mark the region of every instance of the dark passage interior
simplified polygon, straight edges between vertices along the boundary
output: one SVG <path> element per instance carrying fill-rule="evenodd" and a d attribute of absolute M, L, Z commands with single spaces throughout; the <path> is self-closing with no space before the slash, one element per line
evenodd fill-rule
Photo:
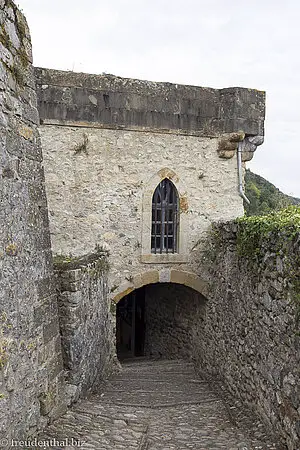
<path fill-rule="evenodd" d="M 123 298 L 117 305 L 116 321 L 117 325 L 116 331 L 117 353 L 120 360 L 127 358 L 143 356 L 158 358 L 188 358 L 192 356 L 195 339 L 199 342 L 203 322 L 205 315 L 205 298 L 199 293 L 185 286 L 171 283 L 159 283 L 145 286 L 136 290 Z"/>
<path fill-rule="evenodd" d="M 144 356 L 145 328 L 145 288 L 141 288 L 136 290 L 123 298 L 117 305 L 116 324 L 117 325 L 116 332 L 117 352 L 119 359 L 137 356 Z"/>

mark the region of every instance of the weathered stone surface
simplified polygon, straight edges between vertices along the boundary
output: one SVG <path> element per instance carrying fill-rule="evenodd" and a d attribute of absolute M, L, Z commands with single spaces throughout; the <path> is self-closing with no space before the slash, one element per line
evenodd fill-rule
<path fill-rule="evenodd" d="M 242 200 L 237 190 L 237 166 L 236 159 L 223 160 L 218 157 L 217 147 L 219 139 L 177 135 L 102 129 L 85 129 L 45 125 L 40 128 L 45 162 L 45 170 L 53 250 L 55 254 L 80 255 L 93 251 L 97 244 L 110 250 L 110 262 L 109 285 L 112 297 L 121 297 L 135 288 L 131 280 L 141 275 L 145 284 L 159 281 L 159 272 L 166 269 L 176 269 L 187 272 L 194 272 L 197 266 L 194 262 L 194 248 L 201 238 L 205 240 L 205 233 L 211 222 L 220 219 L 229 220 L 243 214 Z M 181 203 L 179 233 L 179 252 L 175 254 L 150 254 L 152 195 L 159 182 L 166 176 L 170 178 L 177 188 Z M 76 153 L 76 149 L 84 140 L 87 135 L 86 152 Z"/>
<path fill-rule="evenodd" d="M 256 146 L 263 133 L 265 95 L 261 91 L 240 88 L 214 89 L 126 79 L 109 75 L 91 75 L 37 68 L 35 72 L 38 91 L 42 144 L 44 150 L 47 191 L 50 210 L 53 253 L 81 255 L 92 251 L 98 244 L 111 251 L 111 269 L 108 280 L 112 298 L 117 301 L 136 287 L 132 280 L 150 277 L 150 264 L 154 264 L 160 281 L 165 271 L 180 263 L 178 271 L 191 272 L 195 269 L 192 252 L 204 236 L 209 224 L 216 219 L 230 220 L 243 213 L 242 200 L 238 193 L 235 155 L 238 142 L 247 137 L 247 152 Z M 178 248 L 175 254 L 152 254 L 151 249 L 151 203 L 154 190 L 165 177 L 172 180 L 178 192 L 180 209 L 179 219 Z"/>
<path fill-rule="evenodd" d="M 193 354 L 193 350 L 195 335 L 197 332 L 197 337 L 201 340 L 201 331 L 205 308 L 205 298 L 195 291 L 185 286 L 167 283 L 146 286 L 145 291 L 145 356 L 165 358 L 191 358 Z"/>
<path fill-rule="evenodd" d="M 77 400 L 80 395 L 84 395 L 89 390 L 100 382 L 116 369 L 117 365 L 116 357 L 114 317 L 111 313 L 110 302 L 108 295 L 106 260 L 105 254 L 93 263 L 80 264 L 80 268 L 75 269 L 56 265 L 57 281 L 59 293 L 58 297 L 60 328 L 62 343 L 64 366 L 66 371 L 67 395 L 72 396 L 66 399 L 69 404 Z"/>
<path fill-rule="evenodd" d="M 236 153 L 238 146 L 239 142 L 243 141 L 245 137 L 245 133 L 243 132 L 235 132 L 237 133 L 232 133 L 221 136 L 218 143 L 218 152 L 220 157 L 225 159 L 232 158 Z"/>
<path fill-rule="evenodd" d="M 284 450 L 277 437 L 270 437 L 262 423 L 245 408 L 228 397 L 224 398 L 213 390 L 215 384 L 209 385 L 205 379 L 197 379 L 191 363 L 184 361 L 155 361 L 139 361 L 125 364 L 121 373 L 107 383 L 102 393 L 95 393 L 88 398 L 79 402 L 64 416 L 53 424 L 41 435 L 40 439 L 55 439 L 62 444 L 54 447 L 56 450 L 74 448 L 80 444 L 80 448 L 95 450 L 135 450 L 145 449 L 154 450 L 181 450 L 185 449 L 204 450 L 224 449 L 228 450 L 261 449 Z M 74 444 L 72 448 L 72 437 Z"/>
<path fill-rule="evenodd" d="M 0 71 L 0 221 L 0 398 L 0 433 L 2 438 L 22 439 L 33 433 L 47 421 L 42 416 L 53 412 L 58 403 L 64 408 L 60 376 L 62 372 L 62 361 L 59 337 L 56 294 L 52 280 L 53 276 L 49 229 L 46 209 L 41 212 L 39 208 L 40 204 L 46 205 L 46 199 L 43 170 L 41 164 L 41 151 L 38 130 L 38 118 L 36 104 L 36 95 L 29 86 L 33 86 L 33 72 L 30 60 L 29 32 L 25 19 L 12 2 L 0 2 L 0 52 L 1 56 Z M 56 394 L 44 408 L 40 401 L 42 397 L 49 396 L 50 388 L 55 387 Z M 55 367 L 50 363 L 55 357 Z"/>
<path fill-rule="evenodd" d="M 288 449 L 293 450 L 300 448 L 299 422 L 300 386 L 299 304 L 297 286 L 297 275 L 299 256 L 299 236 L 283 240 L 282 248 L 278 251 L 278 235 L 269 236 L 263 244 L 262 260 L 256 263 L 253 255 L 249 258 L 238 256 L 236 235 L 238 227 L 233 222 L 218 226 L 218 243 L 211 249 L 207 242 L 204 263 L 200 264 L 201 273 L 207 269 L 211 272 L 207 275 L 211 280 L 211 290 L 206 306 L 205 319 L 199 328 L 200 338 L 194 340 L 194 357 L 198 364 L 199 369 L 220 377 L 233 395 L 252 407 L 278 432 L 284 437 Z M 296 278 L 294 284 L 289 281 L 292 272 Z"/>
<path fill-rule="evenodd" d="M 240 130 L 249 135 L 263 135 L 265 93 L 260 91 L 241 88 L 214 89 L 192 86 L 177 85 L 169 83 L 160 83 L 122 78 L 111 75 L 93 75 L 36 68 L 35 72 L 39 102 L 39 110 L 42 121 L 73 122 L 85 126 L 89 123 L 112 128 L 126 128 L 145 127 L 149 129 L 165 130 L 176 130 L 180 133 L 207 136 L 215 136 L 224 133 L 238 132 Z"/>
<path fill-rule="evenodd" d="M 286 278 L 286 260 L 267 248 L 261 269 L 254 271 L 236 255 L 236 226 L 228 223 L 221 230 L 226 243 L 213 263 L 202 264 L 202 253 L 207 247 L 206 232 L 211 221 L 232 219 L 242 214 L 242 201 L 238 195 L 235 154 L 237 145 L 243 138 L 243 160 L 249 160 L 263 140 L 264 93 L 241 88 L 213 89 L 129 80 L 111 76 L 97 76 L 36 69 L 44 151 L 54 253 L 82 255 L 101 245 L 111 251 L 111 266 L 108 289 L 107 274 L 98 271 L 96 262 L 61 270 L 58 275 L 59 301 L 58 306 L 53 277 L 48 214 L 38 130 L 38 118 L 29 31 L 25 20 L 11 1 L 0 0 L 0 152 L 1 156 L 0 179 L 0 299 L 1 303 L 0 324 L 0 432 L 9 439 L 28 436 L 64 411 L 66 400 L 69 405 L 98 383 L 114 367 L 115 333 L 108 295 L 117 301 L 139 287 L 150 284 L 146 290 L 146 353 L 157 356 L 194 358 L 199 370 L 218 375 L 233 395 L 254 407 L 285 440 L 290 450 L 299 449 L 299 346 L 299 337 L 295 332 L 295 308 Z M 206 448 L 281 448 L 254 430 L 251 438 L 229 424 L 225 409 L 205 387 L 205 400 L 212 400 L 213 405 L 194 405 L 196 379 L 189 391 L 154 364 L 162 382 L 168 380 L 162 391 L 151 381 L 150 392 L 135 387 L 144 381 L 145 373 L 141 371 L 134 387 L 104 392 L 105 404 L 99 405 L 100 394 L 94 405 L 82 403 L 51 429 L 58 435 L 87 436 L 89 448 L 144 448 Z M 179 196 L 180 214 L 178 254 L 153 255 L 150 248 L 152 194 L 159 182 L 166 177 L 173 181 Z M 286 245 L 290 254 L 300 255 L 298 241 Z M 168 408 L 168 417 L 158 409 L 152 415 L 144 411 L 150 406 Z M 67 374 L 66 399 L 63 394 L 64 376 L 62 361 Z M 132 418 L 143 417 L 142 423 L 128 423 Z M 120 402 L 125 409 L 121 411 L 113 403 Z M 62 360 L 59 326 L 61 333 L 64 360 Z M 94 420 L 100 410 L 100 422 Z M 146 365 L 146 376 L 152 370 Z M 173 384 L 178 390 L 170 393 Z"/>

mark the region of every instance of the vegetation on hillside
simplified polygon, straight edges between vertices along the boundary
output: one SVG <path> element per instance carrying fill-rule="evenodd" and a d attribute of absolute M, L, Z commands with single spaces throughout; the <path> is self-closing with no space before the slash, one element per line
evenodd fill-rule
<path fill-rule="evenodd" d="M 290 205 L 300 205 L 300 199 L 289 196 L 283 193 L 271 183 L 262 177 L 254 173 L 247 169 L 245 176 L 245 191 L 246 195 L 250 201 L 250 205 L 244 202 L 244 206 L 246 215 L 249 216 L 265 215 L 273 211 L 277 211 Z"/>

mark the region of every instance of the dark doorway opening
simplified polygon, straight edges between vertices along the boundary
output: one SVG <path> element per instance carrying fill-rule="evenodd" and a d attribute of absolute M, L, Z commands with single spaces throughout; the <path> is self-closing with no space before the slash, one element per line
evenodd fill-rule
<path fill-rule="evenodd" d="M 126 296 L 117 304 L 116 325 L 116 337 L 117 355 L 120 360 L 127 358 L 142 356 L 144 355 L 145 335 L 145 288 L 143 287 L 136 290 Z"/>
<path fill-rule="evenodd" d="M 198 292 L 186 286 L 172 283 L 156 283 L 147 285 L 134 291 L 125 297 L 117 303 L 116 330 L 117 354 L 120 360 L 144 356 L 150 358 L 179 359 L 191 359 L 195 351 L 195 346 L 201 346 L 204 341 L 200 336 L 204 329 L 202 325 L 205 319 L 205 298 Z"/>

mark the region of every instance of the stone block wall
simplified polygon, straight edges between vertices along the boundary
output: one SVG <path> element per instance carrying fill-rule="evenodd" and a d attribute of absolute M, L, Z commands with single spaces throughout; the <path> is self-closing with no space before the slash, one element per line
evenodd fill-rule
<path fill-rule="evenodd" d="M 237 224 L 231 223 L 216 227 L 214 234 L 215 245 L 206 252 L 205 265 L 210 266 L 211 291 L 206 306 L 206 320 L 202 325 L 203 341 L 196 339 L 194 343 L 195 357 L 199 370 L 215 375 L 222 380 L 233 395 L 248 404 L 282 436 L 290 450 L 300 449 L 300 370 L 299 303 L 299 252 L 300 236 L 283 236 L 281 241 L 278 235 L 270 235 L 264 244 L 262 257 L 257 263 L 253 257 L 238 256 L 237 247 Z M 279 249 L 278 242 L 284 242 Z M 291 273 L 295 278 L 291 283 Z"/>
<path fill-rule="evenodd" d="M 108 296 L 107 273 L 108 267 L 105 255 L 91 255 L 70 261 L 56 261 L 55 266 L 57 279 L 60 328 L 62 340 L 63 358 L 66 375 L 68 402 L 76 401 L 80 395 L 84 395 L 113 371 L 116 367 L 115 328 L 115 320 Z"/>
<path fill-rule="evenodd" d="M 145 355 L 153 357 L 190 359 L 193 355 L 193 347 L 195 339 L 201 339 L 202 328 L 205 312 L 205 299 L 197 292 L 185 286 L 168 283 L 163 283 L 146 286 L 145 291 Z"/>
<path fill-rule="evenodd" d="M 54 254 L 73 254 L 77 256 L 93 251 L 95 245 L 102 245 L 111 252 L 111 266 L 109 281 L 113 296 L 133 286 L 130 280 L 133 276 L 155 269 L 172 268 L 193 271 L 193 248 L 204 234 L 211 222 L 220 219 L 229 220 L 243 214 L 242 199 L 238 196 L 236 158 L 220 159 L 217 150 L 219 139 L 171 134 L 102 129 L 88 129 L 47 125 L 40 128 L 45 164 L 46 182 L 50 216 L 50 226 Z M 152 255 L 145 251 L 147 243 L 150 248 L 152 195 L 159 182 L 168 175 L 177 188 L 180 200 L 180 228 L 182 232 L 179 241 L 182 250 L 177 255 Z M 76 151 L 85 141 L 85 151 Z M 169 258 L 162 261 L 161 256 Z"/>
<path fill-rule="evenodd" d="M 50 213 L 50 225 L 54 253 L 80 255 L 92 251 L 96 244 L 109 248 L 112 257 L 109 285 L 112 298 L 123 295 L 134 288 L 131 278 L 152 270 L 175 269 L 192 272 L 195 267 L 192 253 L 212 221 L 233 219 L 243 213 L 242 200 L 238 193 L 238 183 L 236 153 L 238 142 L 243 141 L 245 159 L 250 159 L 257 146 L 263 143 L 265 98 L 264 92 L 242 88 L 217 89 L 129 79 L 108 75 L 96 75 L 35 68 L 41 126 L 40 130 L 45 161 L 46 182 Z M 151 230 L 152 196 L 157 186 L 165 178 L 170 179 L 177 189 L 180 203 L 178 247 L 176 254 L 151 254 Z"/>
<path fill-rule="evenodd" d="M 41 120 L 45 123 L 67 125 L 88 126 L 115 129 L 134 129 L 168 133 L 174 131 L 181 134 L 201 136 L 218 136 L 224 133 L 232 133 L 242 130 L 246 135 L 263 136 L 264 132 L 265 92 L 254 89 L 236 87 L 221 89 L 133 79 L 129 79 L 107 74 L 98 75 L 70 72 L 41 68 L 36 68 L 35 73 L 37 81 L 38 103 Z"/>
<path fill-rule="evenodd" d="M 11 0 L 0 0 L 0 226 L 0 436 L 9 439 L 13 438 L 20 439 L 33 434 L 51 418 L 56 417 L 64 408 L 63 394 L 61 388 L 63 379 L 62 362 L 57 312 L 57 304 L 53 276 L 47 204 L 44 186 L 44 173 L 42 163 L 42 155 L 38 130 L 39 119 L 36 102 L 35 81 L 33 75 L 30 36 L 25 19 Z"/>

